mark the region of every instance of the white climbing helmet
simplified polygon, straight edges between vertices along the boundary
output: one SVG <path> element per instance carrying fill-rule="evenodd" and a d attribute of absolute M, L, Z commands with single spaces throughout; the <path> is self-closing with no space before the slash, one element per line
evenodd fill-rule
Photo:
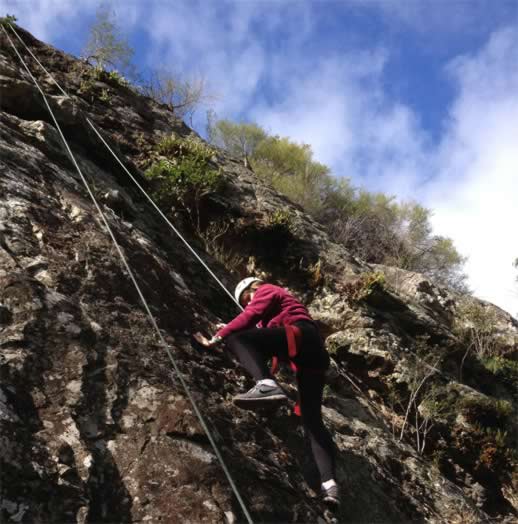
<path fill-rule="evenodd" d="M 234 294 L 236 301 L 236 302 L 240 304 L 240 299 L 243 292 L 255 282 L 261 282 L 263 281 L 259 279 L 254 277 L 247 277 L 238 283 L 235 289 L 235 293 Z"/>

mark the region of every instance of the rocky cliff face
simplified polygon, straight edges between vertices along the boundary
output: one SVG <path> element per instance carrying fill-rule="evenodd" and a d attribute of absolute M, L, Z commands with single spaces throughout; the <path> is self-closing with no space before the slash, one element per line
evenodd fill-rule
<path fill-rule="evenodd" d="M 20 51 L 46 92 L 82 169 L 92 185 L 185 378 L 204 413 L 255 522 L 460 522 L 511 521 L 518 515 L 512 448 L 516 441 L 517 381 L 482 367 L 456 331 L 462 299 L 415 274 L 364 264 L 331 240 L 317 223 L 263 183 L 247 168 L 221 151 L 210 161 L 221 170 L 225 183 L 222 191 L 203 200 L 202 228 L 227 220 L 218 249 L 209 249 L 180 212 L 174 218 L 228 288 L 250 270 L 276 280 L 305 300 L 324 331 L 333 360 L 323 413 L 339 450 L 338 478 L 343 488 L 343 505 L 332 515 L 317 498 L 318 480 L 297 418 L 286 407 L 273 414 L 241 411 L 231 404 L 231 397 L 251 385 L 249 380 L 223 351 L 206 352 L 192 346 L 192 331 L 213 332 L 214 323 L 227 320 L 237 313 L 234 305 L 159 218 L 88 127 L 86 115 L 95 122 L 135 176 L 148 187 L 141 173 L 156 155 L 156 145 L 166 136 L 200 139 L 166 109 L 110 78 L 92 79 L 89 66 L 42 43 L 20 29 L 20 35 L 71 96 L 67 100 L 20 46 Z M 229 522 L 245 520 L 204 433 L 82 184 L 66 153 L 40 95 L 1 32 L 0 39 L 0 437 L 2 522 Z M 493 312 L 504 362 L 517 362 L 518 323 L 489 303 L 481 306 Z M 292 377 L 286 371 L 280 376 L 289 393 L 294 393 Z M 474 405 L 486 415 L 485 426 L 468 408 Z"/>

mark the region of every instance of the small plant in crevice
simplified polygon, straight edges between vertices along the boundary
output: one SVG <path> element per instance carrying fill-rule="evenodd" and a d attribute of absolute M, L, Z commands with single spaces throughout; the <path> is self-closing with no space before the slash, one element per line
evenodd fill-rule
<path fill-rule="evenodd" d="M 353 304 L 361 302 L 368 298 L 374 291 L 384 289 L 386 286 L 386 280 L 384 274 L 380 272 L 366 272 L 361 274 L 359 278 L 351 282 L 347 282 L 342 286 L 342 290 L 346 296 L 346 300 L 351 304 Z"/>
<path fill-rule="evenodd" d="M 269 229 L 276 229 L 283 230 L 287 232 L 291 232 L 293 228 L 293 219 L 290 212 L 285 210 L 277 210 L 272 213 L 268 214 L 264 222 L 264 226 Z"/>
<path fill-rule="evenodd" d="M 328 384 L 327 383 L 324 387 L 323 392 L 323 399 L 325 400 L 329 398 L 332 394 L 333 393 L 332 390 L 331 386 Z"/>
<path fill-rule="evenodd" d="M 232 222 L 220 220 L 212 222 L 202 231 L 200 231 L 200 236 L 204 244 L 205 250 L 224 266 L 230 273 L 239 273 L 239 271 L 245 264 L 245 258 L 240 254 L 227 246 L 224 241 L 226 236 L 233 228 Z"/>
<path fill-rule="evenodd" d="M 99 100 L 103 102 L 108 103 L 110 100 L 110 95 L 108 90 L 107 89 L 103 89 L 100 96 L 99 95 Z"/>
<path fill-rule="evenodd" d="M 306 269 L 308 276 L 308 285 L 312 288 L 316 288 L 321 285 L 327 280 L 322 269 L 322 260 L 319 258 L 314 264 L 310 264 Z"/>
<path fill-rule="evenodd" d="M 408 423 L 413 426 L 416 450 L 420 453 L 424 452 L 427 441 L 427 437 L 439 416 L 444 416 L 444 404 L 441 400 L 437 384 L 434 386 L 433 377 L 439 373 L 439 366 L 444 356 L 443 352 L 436 346 L 430 347 L 427 337 L 422 336 L 416 339 L 413 351 L 406 360 L 406 366 L 404 378 L 408 389 L 408 398 L 405 410 L 404 419 L 400 431 L 399 440 L 403 439 Z"/>

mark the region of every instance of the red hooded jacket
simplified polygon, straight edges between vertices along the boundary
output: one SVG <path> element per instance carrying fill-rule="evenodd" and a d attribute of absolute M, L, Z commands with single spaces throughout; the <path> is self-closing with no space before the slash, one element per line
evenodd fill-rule
<path fill-rule="evenodd" d="M 301 320 L 313 320 L 305 306 L 281 287 L 270 284 L 262 284 L 255 292 L 253 298 L 248 304 L 242 312 L 224 327 L 217 332 L 216 336 L 224 338 L 237 331 L 253 328 L 257 325 L 260 327 L 278 327 L 292 324 Z"/>

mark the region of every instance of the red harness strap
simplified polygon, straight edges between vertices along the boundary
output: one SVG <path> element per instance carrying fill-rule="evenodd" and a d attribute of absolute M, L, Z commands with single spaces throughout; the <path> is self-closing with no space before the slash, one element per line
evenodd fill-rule
<path fill-rule="evenodd" d="M 298 370 L 297 366 L 293 360 L 296 356 L 301 343 L 302 338 L 302 334 L 300 328 L 296 326 L 292 325 L 286 325 L 285 328 L 287 339 L 288 350 L 288 354 L 290 359 L 290 364 L 293 370 L 293 371 L 297 372 Z"/>
<path fill-rule="evenodd" d="M 326 371 L 321 369 L 307 368 L 308 367 L 301 368 L 297 366 L 293 359 L 297 356 L 302 339 L 302 333 L 300 328 L 294 325 L 284 325 L 287 337 L 288 353 L 290 360 L 290 366 L 295 373 L 301 372 L 302 368 L 305 373 L 322 374 Z M 272 362 L 271 375 L 275 374 L 278 369 L 278 357 L 273 357 Z M 297 416 L 301 416 L 300 400 L 298 400 L 294 408 L 294 412 Z"/>
<path fill-rule="evenodd" d="M 296 356 L 298 352 L 298 348 L 301 342 L 302 336 L 301 330 L 297 326 L 291 325 L 284 325 L 287 337 L 288 353 L 290 360 L 290 366 L 295 373 L 298 371 L 297 366 L 293 360 Z M 272 361 L 271 374 L 273 375 L 277 372 L 279 365 L 279 360 L 277 356 L 272 357 Z"/>

